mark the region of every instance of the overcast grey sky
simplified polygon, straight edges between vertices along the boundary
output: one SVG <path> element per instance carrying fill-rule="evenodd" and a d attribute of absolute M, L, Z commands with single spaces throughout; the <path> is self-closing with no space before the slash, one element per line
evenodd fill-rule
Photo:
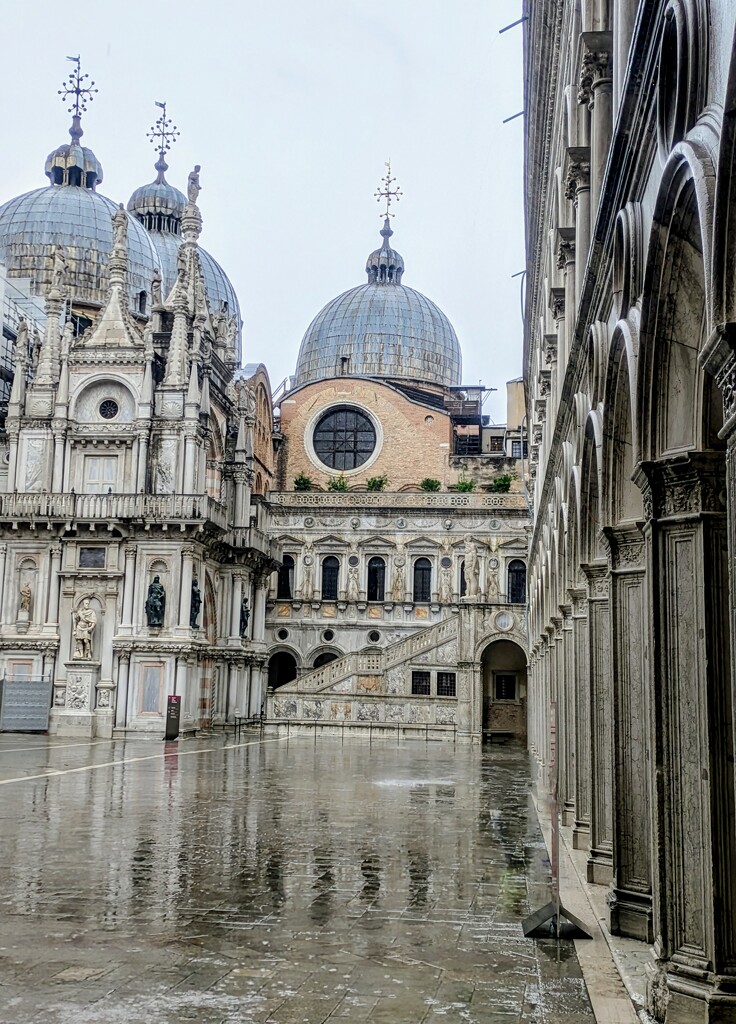
<path fill-rule="evenodd" d="M 203 244 L 227 270 L 239 296 L 244 323 L 244 360 L 265 362 L 274 387 L 293 370 L 301 337 L 315 314 L 334 296 L 364 281 L 365 257 L 379 244 L 379 208 L 373 197 L 388 156 L 404 196 L 396 208 L 393 243 L 406 260 L 405 283 L 427 295 L 445 311 L 456 329 L 464 354 L 463 382 L 499 387 L 522 372 L 519 280 L 510 276 L 523 268 L 522 118 L 502 126 L 501 121 L 522 108 L 521 35 L 519 27 L 499 36 L 498 30 L 520 16 L 521 0 L 396 0 L 387 4 L 357 0 L 208 0 L 134 0 L 71 6 L 43 0 L 30 4 L 5 1 L 3 52 L 6 110 L 6 148 L 0 176 L 0 201 L 44 184 L 43 165 L 46 153 L 68 139 L 69 117 L 56 92 L 72 67 L 64 58 L 77 52 L 101 91 L 83 119 L 84 143 L 93 148 L 105 171 L 100 191 L 116 201 L 126 201 L 133 189 L 154 177 L 155 154 L 144 135 L 158 114 L 153 101 L 163 99 L 182 136 L 169 155 L 168 179 L 184 191 L 192 164 L 201 163 Z M 501 392 L 486 407 L 498 421 L 506 417 Z"/>

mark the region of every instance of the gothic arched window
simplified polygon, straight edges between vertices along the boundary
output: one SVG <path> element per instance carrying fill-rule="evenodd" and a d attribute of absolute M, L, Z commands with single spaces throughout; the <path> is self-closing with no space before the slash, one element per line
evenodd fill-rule
<path fill-rule="evenodd" d="M 293 595 L 294 569 L 295 564 L 293 556 L 286 554 L 283 559 L 283 566 L 278 570 L 277 589 L 277 599 L 291 599 Z"/>
<path fill-rule="evenodd" d="M 522 604 L 526 603 L 526 565 L 521 559 L 514 559 L 509 563 L 507 571 L 507 599 L 509 603 L 518 604 Z"/>
<path fill-rule="evenodd" d="M 369 560 L 368 565 L 367 597 L 368 601 L 382 602 L 385 598 L 385 571 L 386 567 L 384 559 L 378 556 L 374 556 Z"/>
<path fill-rule="evenodd" d="M 322 573 L 321 594 L 322 600 L 329 601 L 335 601 L 338 597 L 338 587 L 340 564 L 338 559 L 333 556 L 327 556 L 322 563 Z"/>
<path fill-rule="evenodd" d="M 413 597 L 415 602 L 429 602 L 431 598 L 432 566 L 430 560 L 425 557 L 420 557 L 414 562 L 413 581 Z"/>

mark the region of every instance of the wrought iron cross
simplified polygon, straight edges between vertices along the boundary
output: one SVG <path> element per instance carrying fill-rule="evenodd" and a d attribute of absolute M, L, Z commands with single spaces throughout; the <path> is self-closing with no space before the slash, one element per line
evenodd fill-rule
<path fill-rule="evenodd" d="M 158 150 L 161 158 L 163 159 L 172 146 L 177 140 L 180 135 L 178 128 L 173 123 L 172 119 L 167 117 L 166 112 L 166 102 L 155 101 L 155 105 L 163 111 L 146 136 Z"/>
<path fill-rule="evenodd" d="M 397 179 L 391 175 L 391 167 L 390 160 L 385 163 L 387 170 L 385 175 L 381 180 L 381 187 L 373 194 L 379 204 L 385 199 L 386 207 L 385 212 L 380 216 L 391 217 L 395 215 L 390 211 L 391 201 L 399 202 L 403 194 L 398 187 L 393 187 Z"/>
<path fill-rule="evenodd" d="M 69 75 L 58 92 L 64 102 L 73 96 L 71 105 L 67 108 L 68 112 L 78 117 L 87 109 L 87 105 L 99 90 L 95 87 L 95 83 L 86 73 L 82 74 L 80 56 L 68 56 L 67 59 L 75 64 L 75 68 Z"/>

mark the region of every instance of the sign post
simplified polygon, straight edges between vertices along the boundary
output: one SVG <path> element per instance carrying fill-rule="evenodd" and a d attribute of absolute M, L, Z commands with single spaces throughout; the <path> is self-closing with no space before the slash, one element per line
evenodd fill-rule
<path fill-rule="evenodd" d="M 181 696 L 177 695 L 169 695 L 167 699 L 166 725 L 165 728 L 165 741 L 175 740 L 179 738 L 181 706 Z"/>

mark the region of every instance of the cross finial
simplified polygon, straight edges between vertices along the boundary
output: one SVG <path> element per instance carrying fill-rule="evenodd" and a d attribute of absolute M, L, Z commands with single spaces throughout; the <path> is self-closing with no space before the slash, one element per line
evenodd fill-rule
<path fill-rule="evenodd" d="M 77 119 L 87 108 L 87 104 L 91 102 L 98 90 L 88 74 L 81 72 L 80 54 L 76 56 L 68 56 L 67 59 L 75 64 L 75 68 L 64 82 L 58 93 L 64 102 L 71 98 L 71 103 L 67 110 Z"/>
<path fill-rule="evenodd" d="M 146 136 L 158 150 L 159 156 L 159 161 L 156 165 L 157 169 L 166 169 L 165 157 L 171 147 L 177 140 L 180 135 L 178 128 L 173 123 L 172 119 L 167 117 L 166 108 L 166 102 L 155 101 L 155 105 L 161 109 L 161 114 Z M 159 168 L 160 163 L 163 167 Z"/>
<path fill-rule="evenodd" d="M 381 180 L 381 184 L 378 190 L 373 194 L 379 204 L 385 199 L 386 207 L 385 212 L 380 215 L 387 218 L 394 216 L 390 209 L 391 201 L 399 202 L 403 194 L 398 187 L 394 187 L 397 178 L 391 176 L 391 165 L 390 160 L 385 163 L 386 169 L 386 174 Z"/>

